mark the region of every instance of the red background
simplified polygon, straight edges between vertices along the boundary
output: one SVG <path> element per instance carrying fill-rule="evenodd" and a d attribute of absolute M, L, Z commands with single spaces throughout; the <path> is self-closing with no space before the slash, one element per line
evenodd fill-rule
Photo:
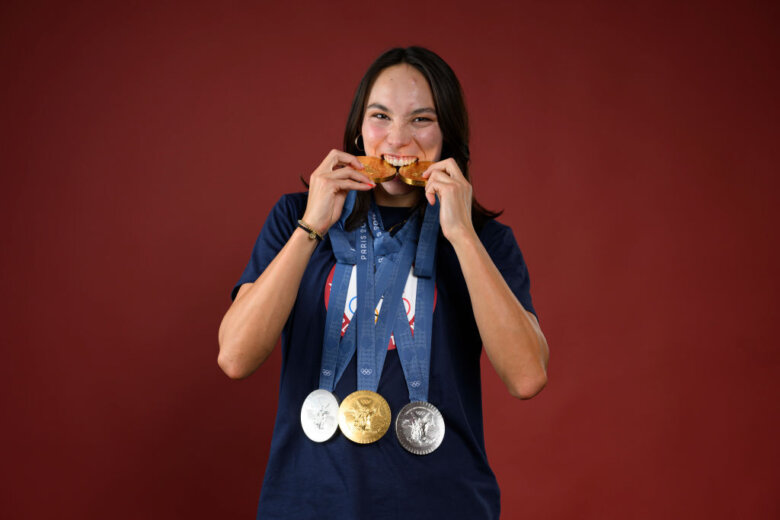
<path fill-rule="evenodd" d="M 473 123 L 473 168 L 476 193 L 487 207 L 504 209 L 531 268 L 533 296 L 552 350 L 548 388 L 531 402 L 514 401 L 483 359 L 487 451 L 502 488 L 504 518 L 778 518 L 778 295 L 778 53 L 778 4 L 763 1 L 728 7 L 711 2 L 522 2 L 516 3 L 398 2 L 373 8 L 336 2 L 232 3 L 34 2 L 4 2 L 0 10 L 2 224 L 2 476 L 0 516 L 6 518 L 251 518 L 255 511 L 276 408 L 279 351 L 247 381 L 231 382 L 217 368 L 217 328 L 265 216 L 281 193 L 300 190 L 300 182 L 340 140 L 351 96 L 369 61 L 391 45 L 425 44 L 440 53 L 462 79 Z"/>

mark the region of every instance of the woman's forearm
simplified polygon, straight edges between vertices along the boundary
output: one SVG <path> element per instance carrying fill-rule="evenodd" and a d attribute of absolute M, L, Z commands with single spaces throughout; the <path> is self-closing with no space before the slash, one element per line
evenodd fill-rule
<path fill-rule="evenodd" d="M 276 344 L 293 306 L 304 271 L 317 244 L 304 230 L 297 228 L 283 248 L 255 282 L 243 285 L 233 303 L 224 316 L 219 329 L 219 349 L 218 364 L 229 377 L 236 379 L 247 377 L 257 369 L 268 357 Z"/>
<path fill-rule="evenodd" d="M 547 343 L 534 316 L 525 310 L 512 292 L 475 233 L 453 242 L 469 292 L 476 322 L 488 357 L 499 375 L 513 396 L 526 399 L 535 396 L 546 385 L 546 370 L 549 354 Z"/>

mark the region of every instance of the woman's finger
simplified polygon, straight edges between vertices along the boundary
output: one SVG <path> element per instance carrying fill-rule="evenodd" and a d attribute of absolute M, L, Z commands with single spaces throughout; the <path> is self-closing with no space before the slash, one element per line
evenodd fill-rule
<path fill-rule="evenodd" d="M 430 189 L 426 188 L 425 195 L 426 198 L 429 204 L 429 205 L 433 206 L 436 202 L 435 198 L 436 198 L 434 189 L 428 190 Z"/>
<path fill-rule="evenodd" d="M 364 174 L 358 171 L 355 171 L 352 167 L 345 166 L 345 167 L 334 171 L 328 175 L 329 178 L 334 179 L 351 179 L 359 182 L 368 184 L 372 186 L 375 186 L 371 179 Z"/>
<path fill-rule="evenodd" d="M 352 190 L 367 191 L 373 189 L 375 185 L 367 183 L 357 181 L 350 179 L 344 179 L 335 182 L 335 186 L 342 191 L 348 191 Z"/>
<path fill-rule="evenodd" d="M 346 166 L 350 166 L 355 169 L 362 170 L 363 166 L 355 156 L 337 149 L 333 149 L 325 160 L 329 160 L 329 168 L 331 170 Z"/>
<path fill-rule="evenodd" d="M 462 178 L 464 177 L 456 161 L 452 158 L 449 158 L 432 164 L 428 168 L 422 175 L 425 178 L 429 178 L 436 171 L 442 172 L 453 178 Z"/>
<path fill-rule="evenodd" d="M 429 177 L 425 187 L 425 194 L 426 198 L 431 205 L 435 204 L 435 197 L 438 193 L 440 200 L 443 187 L 448 183 L 452 183 L 452 179 L 447 174 L 435 169 Z"/>
<path fill-rule="evenodd" d="M 435 166 L 439 163 L 434 163 L 434 164 L 430 166 L 423 172 L 421 176 L 424 178 L 429 179 L 432 174 L 434 171 L 438 171 L 438 168 Z"/>
<path fill-rule="evenodd" d="M 356 169 L 360 170 L 363 166 L 357 159 L 355 156 L 334 148 L 325 157 L 315 171 L 324 172 L 329 172 L 347 165 L 353 166 Z"/>

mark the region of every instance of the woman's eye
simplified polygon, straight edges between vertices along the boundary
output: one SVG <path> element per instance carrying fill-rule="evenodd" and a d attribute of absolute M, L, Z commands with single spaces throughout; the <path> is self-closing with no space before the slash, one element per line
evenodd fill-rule
<path fill-rule="evenodd" d="M 376 113 L 375 115 L 374 113 L 371 117 L 378 119 L 389 119 L 386 114 L 380 113 Z"/>
<path fill-rule="evenodd" d="M 427 117 L 424 117 L 420 116 L 422 117 L 417 117 L 412 121 L 416 123 L 419 122 L 430 122 L 433 120 Z"/>

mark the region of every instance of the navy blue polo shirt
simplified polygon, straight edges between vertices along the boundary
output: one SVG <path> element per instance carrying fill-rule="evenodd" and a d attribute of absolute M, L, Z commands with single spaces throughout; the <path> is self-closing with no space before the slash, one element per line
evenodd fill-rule
<path fill-rule="evenodd" d="M 442 413 L 447 428 L 441 447 L 424 457 L 408 453 L 397 441 L 393 427 L 379 441 L 366 445 L 356 445 L 338 432 L 332 440 L 317 444 L 306 437 L 300 425 L 300 408 L 307 395 L 318 387 L 322 343 L 326 316 L 325 293 L 328 277 L 336 263 L 328 236 L 315 250 L 303 275 L 295 304 L 282 332 L 282 362 L 277 416 L 257 514 L 262 519 L 429 519 L 498 519 L 500 510 L 499 487 L 487 459 L 484 446 L 480 375 L 481 340 L 474 318 L 467 289 L 455 252 L 447 240 L 440 234 L 437 249 L 436 303 L 433 315 L 429 399 Z M 284 195 L 273 208 L 260 233 L 246 269 L 233 290 L 233 298 L 243 283 L 254 282 L 287 242 L 306 208 L 306 193 Z M 528 273 L 521 252 L 509 227 L 490 219 L 479 232 L 479 237 L 501 274 L 525 309 L 533 312 Z M 397 351 L 390 345 L 377 391 L 389 402 L 393 417 L 410 399 Z M 340 401 L 356 389 L 356 360 L 354 356 L 334 392 Z M 406 209 L 379 208 L 386 228 L 400 222 Z"/>

